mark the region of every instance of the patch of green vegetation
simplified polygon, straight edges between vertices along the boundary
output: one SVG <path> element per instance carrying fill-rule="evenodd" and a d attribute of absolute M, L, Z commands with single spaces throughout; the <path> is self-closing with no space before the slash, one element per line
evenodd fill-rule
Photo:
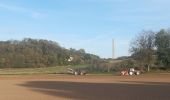
<path fill-rule="evenodd" d="M 77 65 L 73 66 L 61 66 L 51 67 L 37 68 L 8 68 L 0 69 L 0 75 L 25 75 L 40 74 L 62 74 L 67 73 L 67 68 L 74 68 L 72 69 L 77 68 L 85 68 L 89 66 L 86 65 Z"/>
<path fill-rule="evenodd" d="M 162 69 L 158 68 L 156 69 L 152 69 L 148 72 L 146 73 L 170 73 L 170 69 Z"/>

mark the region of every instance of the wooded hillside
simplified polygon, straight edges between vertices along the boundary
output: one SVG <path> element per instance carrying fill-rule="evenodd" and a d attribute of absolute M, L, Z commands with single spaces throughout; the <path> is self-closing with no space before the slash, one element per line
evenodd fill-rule
<path fill-rule="evenodd" d="M 72 49 L 67 49 L 62 47 L 57 43 L 53 41 L 51 41 L 40 39 L 39 40 L 37 39 L 26 38 L 20 41 L 16 40 L 3 41 L 0 41 L 0 67 L 3 68 L 25 67 L 46 67 L 62 65 L 82 64 L 86 64 L 91 62 L 96 59 L 99 59 L 99 57 L 95 55 L 87 53 L 86 53 L 84 49 L 77 50 L 70 48 Z M 71 57 L 74 58 L 70 61 L 67 60 Z"/>

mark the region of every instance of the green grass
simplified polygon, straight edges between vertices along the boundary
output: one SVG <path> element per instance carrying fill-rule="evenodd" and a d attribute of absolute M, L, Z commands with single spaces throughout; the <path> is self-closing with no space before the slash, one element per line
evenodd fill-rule
<path fill-rule="evenodd" d="M 0 75 L 25 75 L 40 74 L 60 74 L 67 73 L 67 68 L 84 68 L 88 66 L 86 65 L 77 65 L 75 66 L 60 66 L 52 67 L 38 68 L 8 68 L 0 69 Z"/>
<path fill-rule="evenodd" d="M 95 71 L 87 73 L 90 75 L 117 75 L 115 76 L 120 75 L 120 73 L 115 71 L 107 72 L 100 72 Z"/>

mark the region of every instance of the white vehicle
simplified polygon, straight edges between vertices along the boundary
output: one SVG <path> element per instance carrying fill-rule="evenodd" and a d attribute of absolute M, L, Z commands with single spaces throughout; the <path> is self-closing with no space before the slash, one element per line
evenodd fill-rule
<path fill-rule="evenodd" d="M 140 71 L 133 69 L 135 68 L 130 68 L 129 71 L 129 75 L 139 75 L 140 73 Z"/>
<path fill-rule="evenodd" d="M 87 73 L 87 71 L 80 69 L 75 69 L 67 68 L 68 71 L 67 72 L 74 75 L 86 75 Z"/>

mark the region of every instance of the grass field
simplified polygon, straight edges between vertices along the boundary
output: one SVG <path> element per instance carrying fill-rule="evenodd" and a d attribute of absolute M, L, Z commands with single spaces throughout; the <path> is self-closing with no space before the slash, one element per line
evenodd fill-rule
<path fill-rule="evenodd" d="M 58 74 L 67 73 L 67 68 L 84 68 L 88 66 L 86 65 L 77 65 L 75 66 L 61 66 L 51 67 L 37 68 L 10 68 L 0 69 L 0 75 L 24 75 L 39 74 Z"/>

